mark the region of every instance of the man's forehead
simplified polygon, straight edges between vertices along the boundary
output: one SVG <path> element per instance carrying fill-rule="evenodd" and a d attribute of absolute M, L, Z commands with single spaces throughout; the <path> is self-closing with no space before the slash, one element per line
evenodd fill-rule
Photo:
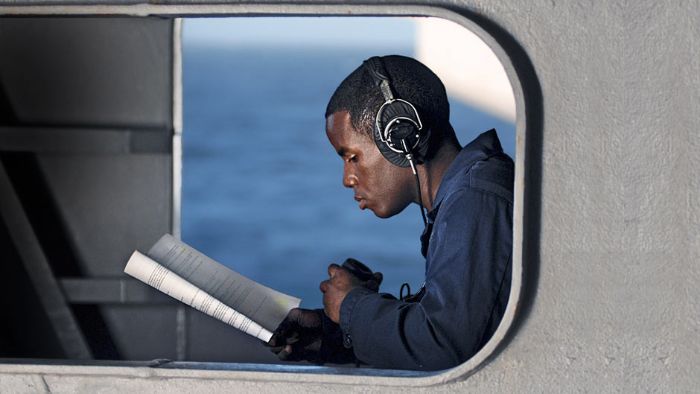
<path fill-rule="evenodd" d="M 341 110 L 333 113 L 328 116 L 326 120 L 326 128 L 327 132 L 344 132 L 351 128 L 354 132 L 349 112 L 345 110 Z"/>
<path fill-rule="evenodd" d="M 349 113 L 346 111 L 338 111 L 328 116 L 327 120 L 326 129 L 327 136 L 334 147 L 341 156 L 348 151 L 371 149 L 374 145 L 368 135 L 355 129 L 351 122 Z"/>
<path fill-rule="evenodd" d="M 337 134 L 344 134 L 347 138 L 354 137 L 358 137 L 365 138 L 371 141 L 372 139 L 370 133 L 356 128 L 352 121 L 350 113 L 346 110 L 342 110 L 333 113 L 328 116 L 326 120 L 326 131 L 330 138 L 330 133 Z"/>
<path fill-rule="evenodd" d="M 349 145 L 352 145 L 351 137 L 353 132 L 347 128 L 350 121 L 346 121 L 342 113 L 337 112 L 332 114 L 327 118 L 326 125 L 326 133 L 329 140 L 340 156 L 343 156 L 347 150 Z"/>

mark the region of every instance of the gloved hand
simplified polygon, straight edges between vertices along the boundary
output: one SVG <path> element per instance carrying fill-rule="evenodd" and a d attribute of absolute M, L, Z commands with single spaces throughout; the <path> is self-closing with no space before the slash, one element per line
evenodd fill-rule
<path fill-rule="evenodd" d="M 280 324 L 267 344 L 271 349 L 281 360 L 294 361 L 306 360 L 315 363 L 324 363 L 320 353 L 323 335 L 322 323 L 323 317 L 323 311 L 320 309 L 314 310 L 295 308 L 290 311 L 285 319 Z"/>
<path fill-rule="evenodd" d="M 323 298 L 324 310 L 326 314 L 334 323 L 338 323 L 340 318 L 340 307 L 346 295 L 356 287 L 364 287 L 372 291 L 377 292 L 384 276 L 379 272 L 373 272 L 366 266 L 353 258 L 348 258 L 341 267 L 336 264 L 329 265 L 328 269 L 329 279 L 320 283 L 320 289 L 324 295 Z"/>
<path fill-rule="evenodd" d="M 328 362 L 333 363 L 347 363 L 355 361 L 353 351 L 344 347 L 342 339 L 342 332 L 339 326 L 328 318 L 322 309 L 313 310 L 294 308 L 280 324 L 267 344 L 276 355 L 283 361 L 299 361 L 304 360 L 319 364 Z M 339 269 L 344 269 L 355 285 L 365 287 L 373 291 L 378 291 L 383 278 L 381 272 L 374 273 L 367 267 L 355 259 L 349 258 L 341 266 L 331 264 Z"/>

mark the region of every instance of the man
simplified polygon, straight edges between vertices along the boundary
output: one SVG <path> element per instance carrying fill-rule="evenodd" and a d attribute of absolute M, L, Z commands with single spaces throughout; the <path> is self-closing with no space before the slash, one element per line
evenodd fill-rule
<path fill-rule="evenodd" d="M 449 122 L 449 106 L 444 87 L 438 77 L 422 64 L 407 57 L 388 56 L 369 59 L 342 82 L 331 98 L 326 111 L 326 133 L 331 144 L 344 162 L 343 185 L 352 189 L 361 209 L 370 209 L 379 218 L 390 218 L 414 202 L 427 210 L 426 227 L 421 238 L 422 252 L 426 260 L 425 284 L 417 294 L 401 299 L 377 291 L 383 277 L 351 258 L 341 266 L 331 264 L 328 269 L 329 279 L 322 282 L 324 310 L 293 309 L 270 341 L 273 351 L 285 360 L 307 360 L 318 363 L 362 362 L 380 368 L 435 370 L 456 366 L 475 354 L 493 334 L 501 319 L 507 303 L 511 281 L 513 162 L 503 151 L 494 129 L 484 133 L 462 149 Z"/>

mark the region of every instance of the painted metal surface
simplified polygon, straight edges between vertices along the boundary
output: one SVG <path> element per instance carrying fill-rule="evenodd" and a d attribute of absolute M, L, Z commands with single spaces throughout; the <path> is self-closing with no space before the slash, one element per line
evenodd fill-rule
<path fill-rule="evenodd" d="M 422 391 L 426 390 L 472 392 L 649 391 L 696 392 L 700 379 L 697 369 L 700 358 L 700 154 L 700 47 L 700 4 L 646 1 L 606 4 L 454 0 L 430 3 L 445 15 L 459 12 L 486 32 L 489 43 L 513 65 L 507 72 L 523 90 L 519 98 L 516 90 L 520 176 L 522 195 L 522 241 L 523 281 L 519 308 L 511 310 L 514 324 L 502 341 L 493 342 L 485 363 L 476 362 L 442 374 L 419 377 L 366 376 L 242 370 L 164 369 L 135 366 L 0 365 L 0 386 L 20 390 L 85 391 L 244 391 L 325 392 L 329 390 L 388 391 Z M 13 0 L 0 8 L 0 13 L 42 12 L 142 14 L 216 13 L 220 12 L 321 14 L 422 12 L 401 1 L 380 1 L 357 7 L 328 2 L 297 1 L 279 5 L 268 2 L 262 4 L 198 2 L 147 3 L 72 8 L 68 5 L 26 7 Z"/>

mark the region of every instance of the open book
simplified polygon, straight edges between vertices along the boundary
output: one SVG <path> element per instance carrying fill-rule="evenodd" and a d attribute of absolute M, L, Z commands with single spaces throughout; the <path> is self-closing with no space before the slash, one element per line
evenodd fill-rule
<path fill-rule="evenodd" d="M 166 233 L 151 249 L 146 255 L 134 250 L 123 272 L 208 315 L 220 320 L 246 333 L 266 342 L 271 338 L 273 332 L 291 309 L 299 306 L 301 300 L 271 289 L 249 279 L 229 269 Z"/>

